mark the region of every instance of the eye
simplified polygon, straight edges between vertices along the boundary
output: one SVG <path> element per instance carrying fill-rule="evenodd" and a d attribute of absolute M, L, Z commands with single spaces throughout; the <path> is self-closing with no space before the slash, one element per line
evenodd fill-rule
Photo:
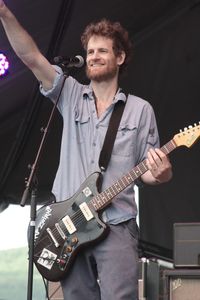
<path fill-rule="evenodd" d="M 87 51 L 87 55 L 90 55 L 94 53 L 94 50 L 90 49 Z"/>
<path fill-rule="evenodd" d="M 98 50 L 100 51 L 98 52 L 104 53 L 108 53 L 108 49 L 102 48 Z"/>

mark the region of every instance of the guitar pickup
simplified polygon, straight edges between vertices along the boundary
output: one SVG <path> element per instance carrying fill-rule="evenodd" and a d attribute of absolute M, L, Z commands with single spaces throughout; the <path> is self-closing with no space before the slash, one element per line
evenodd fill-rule
<path fill-rule="evenodd" d="M 91 220 L 93 217 L 94 219 L 94 217 L 89 207 L 86 202 L 82 202 L 84 203 L 80 204 L 80 206 L 79 206 L 84 216 L 87 221 Z"/>
<path fill-rule="evenodd" d="M 62 220 L 65 226 L 70 234 L 74 233 L 76 230 L 76 228 L 71 219 L 68 215 L 66 216 L 62 219 Z"/>

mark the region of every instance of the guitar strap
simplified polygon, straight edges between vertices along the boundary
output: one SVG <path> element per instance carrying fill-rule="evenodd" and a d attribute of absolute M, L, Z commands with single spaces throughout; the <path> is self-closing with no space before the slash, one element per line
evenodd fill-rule
<path fill-rule="evenodd" d="M 109 124 L 104 141 L 102 149 L 100 153 L 99 162 L 100 169 L 104 172 L 107 168 L 111 155 L 115 140 L 117 132 L 120 122 L 125 106 L 126 102 L 119 100 L 115 105 L 111 116 Z M 126 93 L 126 98 L 127 100 L 128 96 Z"/>

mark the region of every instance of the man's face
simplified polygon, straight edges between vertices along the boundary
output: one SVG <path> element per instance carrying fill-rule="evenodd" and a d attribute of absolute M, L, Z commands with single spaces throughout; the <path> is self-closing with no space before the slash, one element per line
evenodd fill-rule
<path fill-rule="evenodd" d="M 100 82 L 112 79 L 118 75 L 118 71 L 119 67 L 118 59 L 115 54 L 113 50 L 113 42 L 111 39 L 100 36 L 93 35 L 90 39 L 89 39 L 87 47 L 87 51 L 86 64 L 87 62 L 86 70 L 86 74 L 89 79 L 95 81 Z"/>

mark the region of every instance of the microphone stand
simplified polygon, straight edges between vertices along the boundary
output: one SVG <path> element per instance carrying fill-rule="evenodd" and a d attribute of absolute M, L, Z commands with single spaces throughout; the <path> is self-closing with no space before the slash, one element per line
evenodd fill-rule
<path fill-rule="evenodd" d="M 52 122 L 53 116 L 54 118 L 56 108 L 60 98 L 61 93 L 63 89 L 65 81 L 68 75 L 68 70 L 66 65 L 66 69 L 64 71 L 64 76 L 62 84 L 57 98 L 50 114 L 46 127 L 43 131 L 43 135 L 36 155 L 34 162 L 30 167 L 31 171 L 29 177 L 27 181 L 25 181 L 26 185 L 21 201 L 20 206 L 24 207 L 26 202 L 30 195 L 31 195 L 30 204 L 30 221 L 28 239 L 29 254 L 28 257 L 29 261 L 28 270 L 28 281 L 27 296 L 27 300 L 32 300 L 33 282 L 33 269 L 34 247 L 35 227 L 36 213 L 36 209 L 37 205 L 36 201 L 37 195 L 37 188 L 38 184 L 36 175 L 36 171 L 38 167 L 38 165 L 47 136 L 48 131 Z"/>

